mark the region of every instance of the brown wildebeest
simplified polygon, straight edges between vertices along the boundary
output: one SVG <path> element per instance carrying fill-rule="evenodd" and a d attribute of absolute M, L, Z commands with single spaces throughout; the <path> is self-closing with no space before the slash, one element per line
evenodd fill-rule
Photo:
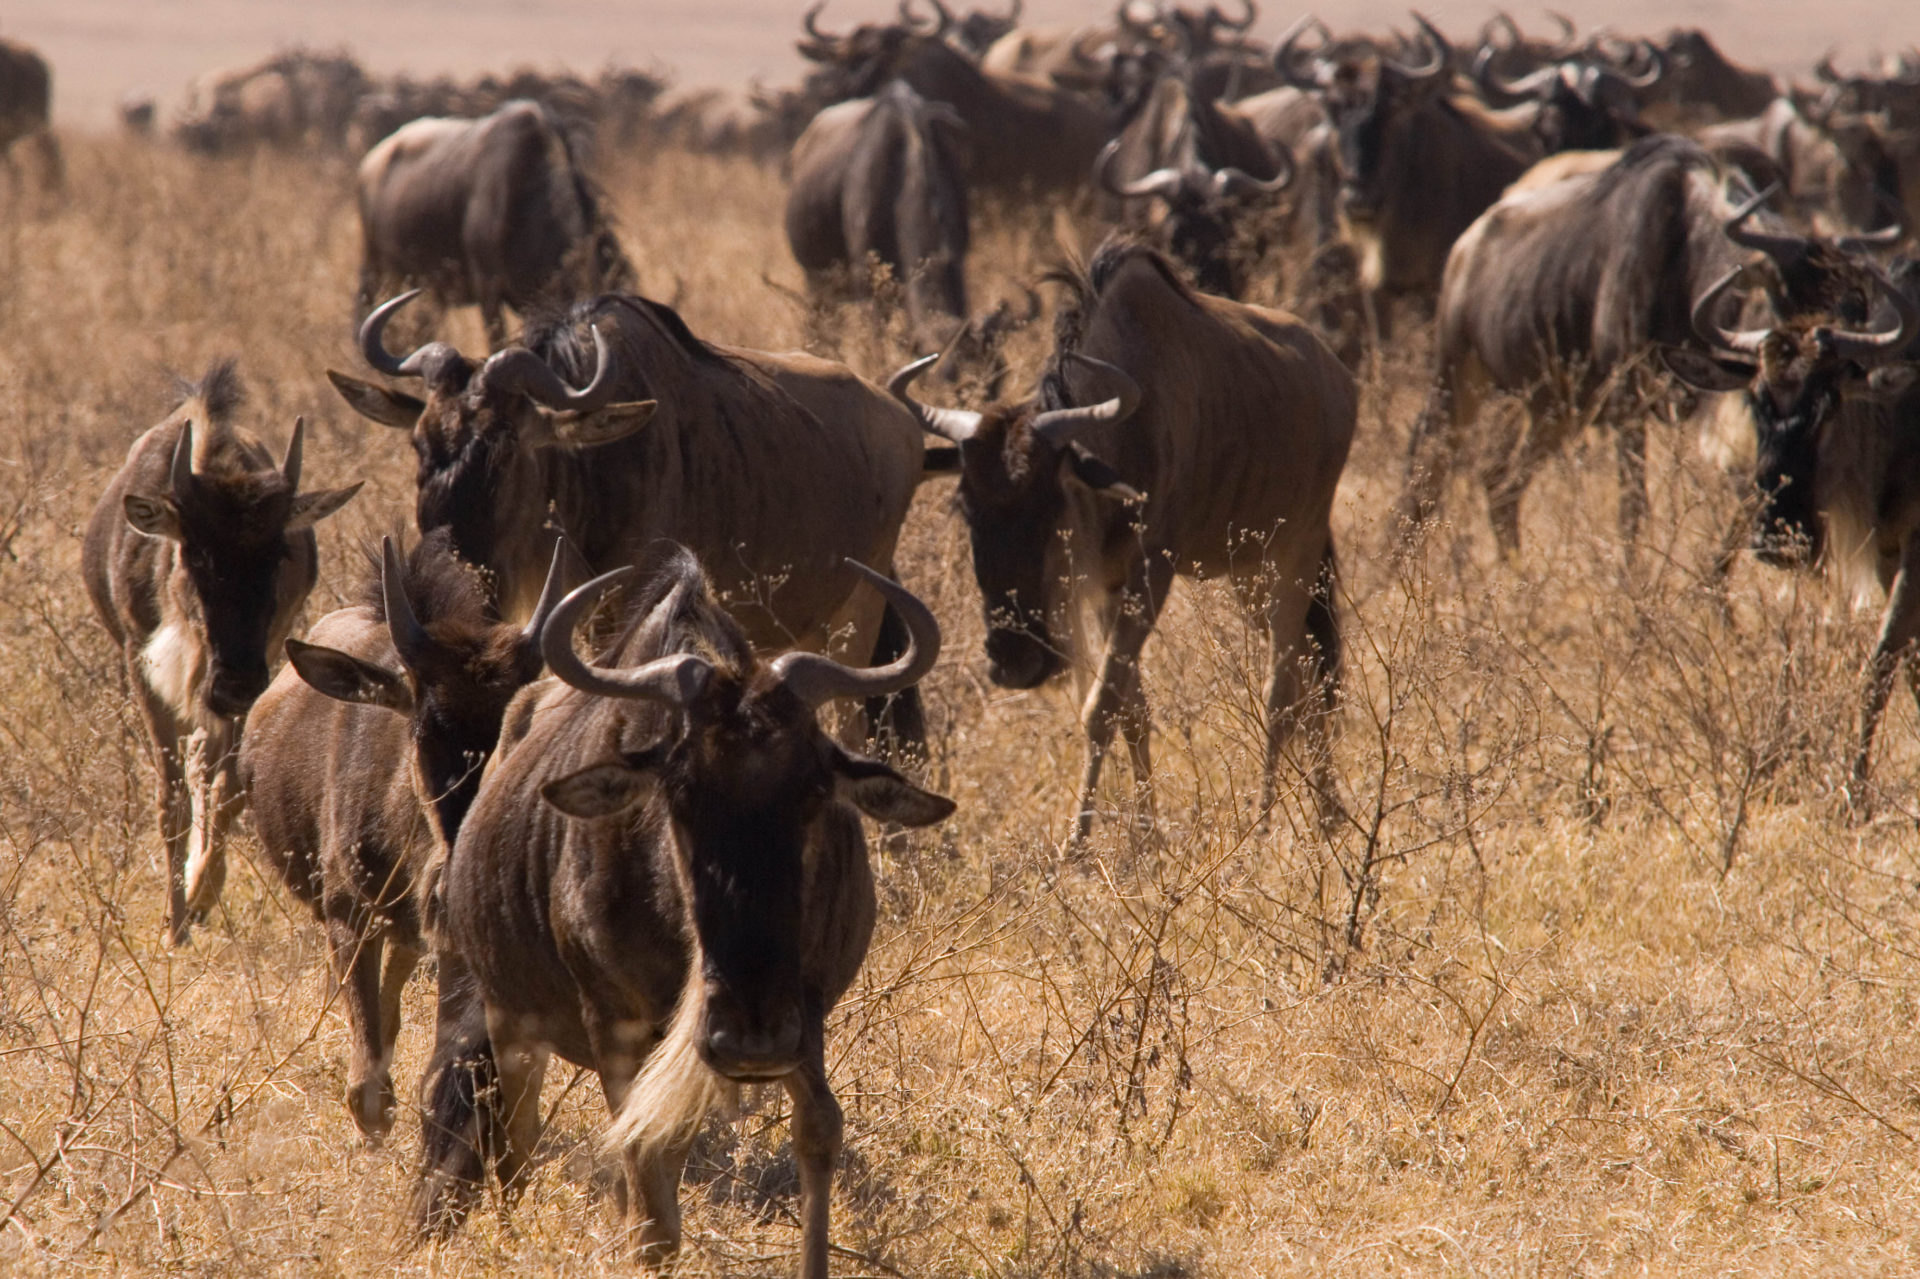
<path fill-rule="evenodd" d="M 1325 737 L 1340 660 L 1330 510 L 1355 428 L 1357 393 L 1353 378 L 1308 326 L 1289 314 L 1196 293 L 1151 248 L 1123 243 L 1102 247 L 1085 277 L 1070 280 L 1078 297 L 1059 324 L 1060 340 L 1036 400 L 973 412 L 913 404 L 906 389 L 926 360 L 896 373 L 892 389 L 915 408 L 925 429 L 959 446 L 952 458 L 985 610 L 990 678 L 1005 688 L 1035 688 L 1065 667 L 1075 591 L 1094 595 L 1108 633 L 1082 714 L 1090 747 L 1071 838 L 1076 845 L 1088 834 L 1101 765 L 1117 729 L 1129 748 L 1136 783 L 1149 783 L 1148 723 L 1139 660 L 1175 576 L 1230 577 L 1244 605 L 1265 626 L 1271 644 L 1262 817 L 1273 803 L 1273 773 L 1283 746 L 1304 717 L 1315 757 L 1311 770 L 1324 819 L 1338 810 L 1325 763 Z"/>
<path fill-rule="evenodd" d="M 1696 135 L 1705 146 L 1753 148 L 1774 164 L 1800 217 L 1832 230 L 1872 230 L 1902 221 L 1901 171 L 1881 131 L 1882 120 L 1877 115 L 1836 112 L 1808 95 L 1777 99 L 1756 117 L 1707 126 Z"/>
<path fill-rule="evenodd" d="M 209 154 L 221 154 L 263 146 L 285 149 L 318 149 L 337 153 L 344 144 L 357 104 L 372 86 L 362 67 L 347 53 L 293 49 L 280 52 L 252 66 L 206 76 L 190 88 L 188 101 L 170 130 L 175 141 L 188 149 Z"/>
<path fill-rule="evenodd" d="M 562 305 L 581 297 L 632 286 L 633 272 L 602 209 L 600 198 L 550 111 L 536 102 L 512 101 L 480 120 L 424 118 L 407 123 L 373 147 L 360 162 L 356 186 L 364 245 L 357 311 L 364 317 L 380 290 L 398 282 L 423 282 L 446 305 L 479 305 L 490 347 L 498 349 L 506 340 L 503 306 L 522 312 L 535 305 Z"/>
<path fill-rule="evenodd" d="M 426 400 L 329 372 L 347 402 L 370 419 L 410 432 L 417 459 L 417 524 L 423 531 L 449 526 L 460 557 L 495 574 L 503 616 L 522 620 L 539 590 L 555 539 L 563 533 L 596 571 L 645 561 L 661 538 L 692 546 L 753 642 L 767 649 L 836 645 L 835 652 L 871 654 L 881 620 L 881 601 L 862 591 L 843 559 L 888 566 L 922 468 L 924 447 L 912 414 L 842 365 L 801 354 L 772 354 L 709 344 L 696 337 L 669 306 L 629 295 L 579 304 L 557 323 L 536 328 L 482 364 L 439 342 L 397 358 L 382 346 L 383 326 L 405 295 L 380 307 L 361 328 L 362 355 L 381 373 L 425 381 Z M 910 696 L 900 714 L 917 713 Z M 910 720 L 896 727 L 912 738 Z"/>
<path fill-rule="evenodd" d="M 1871 267 L 1895 320 L 1892 330 L 1854 331 L 1823 317 L 1804 317 L 1768 328 L 1730 331 L 1716 317 L 1717 303 L 1739 274 L 1731 271 L 1704 291 L 1692 308 L 1694 327 L 1712 354 L 1672 347 L 1661 352 L 1673 372 L 1701 389 L 1740 393 L 1755 431 L 1754 491 L 1758 499 L 1750 542 L 1764 563 L 1791 568 L 1824 561 L 1862 575 L 1870 569 L 1888 596 L 1882 628 L 1868 665 L 1849 795 L 1856 809 L 1865 810 L 1873 738 L 1896 674 L 1905 664 L 1917 701 L 1920 697 L 1915 645 L 1920 642 L 1920 385 L 1916 381 L 1920 319 L 1920 289 L 1911 270 L 1903 287 L 1889 280 Z"/>
<path fill-rule="evenodd" d="M 1654 127 L 1671 132 L 1719 121 L 1744 119 L 1761 113 L 1780 91 L 1771 74 L 1741 67 L 1727 60 L 1705 33 L 1697 29 L 1674 28 L 1652 46 L 1661 56 L 1662 74 L 1639 92 L 1641 118 Z M 1600 52 L 1615 42 L 1603 37 L 1589 43 Z M 1626 42 L 1629 55 L 1640 42 Z"/>
<path fill-rule="evenodd" d="M 478 574 L 454 557 L 443 529 L 418 544 L 403 566 L 389 539 L 369 599 L 321 618 L 305 641 L 287 640 L 288 662 L 248 717 L 239 770 L 265 857 L 324 928 L 331 974 L 342 990 L 352 1038 L 345 1099 L 362 1137 L 378 1143 L 392 1130 L 395 1096 L 390 1072 L 405 985 L 426 946 L 430 896 L 439 865 L 476 793 L 510 699 L 541 673 L 539 632 L 559 598 L 560 549 L 542 602 L 525 628 L 497 622 Z"/>
<path fill-rule="evenodd" d="M 317 544 L 310 526 L 343 506 L 361 486 L 299 493 L 303 430 L 297 421 L 283 462 L 277 466 L 262 443 L 231 425 L 242 391 L 231 361 L 216 364 L 169 417 L 140 436 L 89 518 L 83 549 L 82 576 L 103 623 L 123 652 L 126 672 L 148 730 L 158 782 L 158 822 L 167 853 L 170 940 L 186 942 L 192 921 L 213 908 L 225 880 L 225 832 L 243 800 L 235 772 L 239 730 L 250 707 L 269 684 L 269 657 L 278 651 L 317 578 Z"/>
<path fill-rule="evenodd" d="M 30 141 L 40 155 L 41 179 L 48 187 L 57 188 L 62 184 L 63 168 L 60 148 L 51 126 L 51 76 L 44 58 L 33 48 L 0 38 L 0 162 L 13 174 L 12 148 L 17 142 Z"/>
<path fill-rule="evenodd" d="M 1538 466 L 1592 418 L 1613 427 L 1621 484 L 1619 521 L 1623 547 L 1630 555 L 1645 511 L 1646 361 L 1656 346 L 1694 343 L 1687 302 L 1753 248 L 1767 252 L 1779 276 L 1777 304 L 1786 314 L 1827 305 L 1847 273 L 1844 262 L 1778 224 L 1753 225 L 1763 198 L 1745 190 L 1693 142 L 1657 134 L 1634 144 L 1603 168 L 1581 171 L 1540 186 L 1524 179 L 1464 233 L 1450 255 L 1439 306 L 1433 390 L 1413 436 L 1401 515 L 1416 525 L 1430 517 L 1441 486 L 1485 399 L 1515 396 L 1525 412 L 1506 412 L 1482 473 L 1492 525 L 1503 552 L 1519 553 L 1519 503 Z"/>
<path fill-rule="evenodd" d="M 418 1225 L 435 1233 L 463 1218 L 489 1149 L 504 1188 L 516 1190 L 538 1134 L 538 1094 L 549 1053 L 598 1072 L 614 1122 L 608 1141 L 624 1155 L 627 1216 L 645 1261 L 664 1265 L 679 1246 L 678 1180 L 693 1134 L 712 1102 L 740 1082 L 780 1082 L 793 1100 L 793 1144 L 800 1169 L 803 1279 L 827 1279 L 829 1198 L 843 1122 L 824 1070 L 823 1021 L 859 970 L 874 924 L 876 900 L 858 813 L 912 827 L 941 822 L 954 808 L 879 762 L 847 754 L 819 728 L 815 709 L 834 697 L 881 697 L 922 679 L 938 656 L 939 627 L 923 603 L 879 573 L 863 572 L 906 622 L 908 650 L 889 666 L 858 671 L 806 652 L 763 661 L 712 595 L 694 557 L 682 550 L 672 558 L 603 666 L 587 666 L 571 648 L 575 621 L 618 573 L 597 579 L 566 598 L 544 630 L 546 662 L 561 683 L 536 686 L 509 713 L 509 727 L 451 854 L 443 883 L 447 966 L 468 998 L 460 1017 L 447 1017 L 432 1069 Z"/>
<path fill-rule="evenodd" d="M 794 145 L 784 222 L 788 243 L 815 297 L 866 296 L 874 262 L 887 266 L 902 287 L 910 327 L 919 346 L 944 346 L 967 317 L 965 260 L 969 245 L 969 202 L 962 161 L 965 128 L 950 108 L 926 101 L 897 80 L 873 97 L 835 104 L 817 115 Z"/>

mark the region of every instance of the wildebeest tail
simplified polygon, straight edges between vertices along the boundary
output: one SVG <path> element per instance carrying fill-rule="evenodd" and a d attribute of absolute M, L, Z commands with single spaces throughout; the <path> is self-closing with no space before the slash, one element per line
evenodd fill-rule
<path fill-rule="evenodd" d="M 881 754 L 910 752 L 924 755 L 926 748 L 926 730 L 923 704 L 916 685 L 888 697 L 868 699 L 864 704 L 870 735 Z M 904 622 L 889 603 L 883 613 L 871 662 L 875 666 L 886 665 L 904 656 L 911 641 Z"/>
<path fill-rule="evenodd" d="M 688 1142 L 711 1111 L 730 1108 L 737 1099 L 738 1086 L 715 1073 L 701 1057 L 698 1046 L 706 1014 L 705 983 L 700 977 L 701 965 L 697 949 L 689 965 L 687 982 L 662 1040 L 654 1048 L 617 1111 L 602 1142 L 609 1151 L 636 1149 L 642 1156 Z"/>
<path fill-rule="evenodd" d="M 410 1216 L 417 1239 L 442 1237 L 460 1227 L 481 1192 L 488 1167 L 504 1148 L 504 1117 L 498 1113 L 499 1079 L 481 997 L 465 966 L 443 954 L 440 966 L 440 1006 L 434 1053 L 422 1081 L 422 1161 Z"/>
<path fill-rule="evenodd" d="M 1312 645 L 1311 670 L 1314 686 L 1322 696 L 1325 711 L 1330 714 L 1337 708 L 1344 657 L 1342 639 L 1335 603 L 1339 579 L 1337 560 L 1333 546 L 1329 543 L 1324 553 L 1305 618 L 1307 634 Z"/>
<path fill-rule="evenodd" d="M 566 189 L 554 191 L 556 202 L 563 200 L 572 204 L 579 220 L 580 245 L 576 252 L 581 258 L 574 264 L 582 296 L 611 292 L 633 292 L 637 287 L 637 276 L 620 245 L 616 229 L 599 187 L 580 162 L 569 129 L 557 126 L 550 132 L 557 154 L 551 167 L 553 181 Z"/>

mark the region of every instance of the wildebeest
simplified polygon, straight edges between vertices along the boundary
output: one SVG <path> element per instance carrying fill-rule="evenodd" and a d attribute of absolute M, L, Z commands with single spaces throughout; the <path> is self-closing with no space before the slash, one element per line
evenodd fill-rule
<path fill-rule="evenodd" d="M 504 305 L 521 312 L 536 304 L 559 305 L 606 290 L 632 287 L 632 273 L 595 190 L 576 159 L 566 137 L 544 106 L 520 99 L 479 120 L 424 118 L 407 124 L 376 145 L 360 162 L 356 186 L 364 247 L 357 309 L 363 317 L 380 291 L 397 281 L 425 283 L 446 305 L 478 304 L 491 347 L 505 342 Z"/>
<path fill-rule="evenodd" d="M 381 335 L 402 294 L 371 314 L 360 332 L 363 356 L 380 373 L 424 381 L 426 400 L 330 372 L 334 384 L 357 412 L 410 433 L 417 460 L 417 521 L 422 531 L 449 526 L 459 555 L 495 575 L 503 616 L 524 619 L 539 588 L 556 538 L 563 534 L 596 570 L 647 560 L 650 546 L 665 537 L 693 547 L 754 644 L 769 648 L 819 647 L 833 640 L 864 656 L 871 652 L 880 618 L 877 598 L 853 592 L 858 580 L 842 559 L 887 566 L 923 465 L 923 443 L 911 413 L 842 365 L 801 354 L 773 354 L 716 346 L 696 337 L 671 307 L 622 294 L 578 304 L 558 322 L 531 330 L 516 344 L 477 364 L 441 342 L 399 358 L 384 350 Z"/>
<path fill-rule="evenodd" d="M 541 673 L 540 630 L 558 602 L 562 552 L 557 550 L 544 599 L 525 627 L 497 622 L 480 576 L 453 555 L 444 529 L 418 543 L 404 565 L 388 539 L 368 599 L 322 617 L 304 640 L 286 641 L 289 663 L 253 707 L 241 747 L 240 772 L 263 853 L 290 890 L 311 909 L 324 930 L 331 975 L 340 986 L 352 1036 L 345 1100 L 362 1136 L 382 1140 L 393 1126 L 395 1095 L 390 1073 L 404 987 L 425 948 L 434 875 L 476 793 L 510 699 Z"/>
<path fill-rule="evenodd" d="M 124 654 L 125 672 L 147 726 L 157 779 L 158 823 L 167 854 L 169 939 L 186 942 L 192 919 L 211 910 L 225 879 L 225 833 L 242 800 L 235 772 L 239 730 L 248 710 L 269 683 L 269 666 L 317 579 L 318 555 L 312 525 L 342 507 L 361 486 L 300 493 L 303 428 L 297 421 L 283 462 L 276 466 L 263 444 L 231 423 L 243 392 L 231 362 L 217 363 L 167 418 L 140 436 L 91 514 L 82 551 L 83 580 L 102 621 Z"/>
<path fill-rule="evenodd" d="M 879 762 L 847 754 L 820 730 L 815 709 L 834 697 L 877 697 L 911 686 L 931 669 L 939 647 L 939 627 L 923 603 L 878 573 L 864 573 L 904 620 L 912 641 L 897 662 L 859 671 L 807 652 L 762 660 L 711 594 L 692 555 L 675 554 L 603 665 L 587 666 L 572 649 L 573 624 L 610 581 L 603 576 L 567 597 L 544 630 L 546 661 L 561 683 L 540 685 L 509 713 L 509 729 L 463 826 L 443 882 L 447 955 L 473 993 L 464 1018 L 448 1018 L 432 1065 L 418 1224 L 445 1231 L 463 1217 L 488 1147 L 503 1186 L 515 1190 L 538 1133 L 540 1084 L 549 1053 L 597 1071 L 614 1121 L 608 1141 L 623 1152 L 626 1213 L 645 1261 L 664 1264 L 680 1243 L 677 1184 L 693 1133 L 713 1100 L 739 1082 L 779 1082 L 793 1101 L 793 1144 L 801 1178 L 802 1277 L 827 1279 L 829 1196 L 843 1125 L 823 1064 L 823 1022 L 862 964 L 875 918 L 875 894 L 858 813 L 911 827 L 942 821 L 954 807 Z"/>
<path fill-rule="evenodd" d="M 12 172 L 12 147 L 23 140 L 29 140 L 38 151 L 43 183 L 57 188 L 62 182 L 61 152 L 51 126 L 51 76 L 45 60 L 36 50 L 13 41 L 0 39 L 0 161 Z"/>
<path fill-rule="evenodd" d="M 1334 57 L 1315 53 L 1310 75 L 1296 67 L 1296 42 L 1305 31 L 1298 26 L 1275 52 L 1276 66 L 1299 87 L 1319 92 L 1337 136 L 1343 183 L 1339 203 L 1360 256 L 1362 283 L 1373 297 L 1376 322 L 1383 338 L 1391 333 L 1391 301 L 1402 294 L 1429 298 L 1439 286 L 1447 255 L 1457 238 L 1536 157 L 1450 95 L 1454 59 L 1450 43 L 1424 19 L 1418 19 L 1427 61 L 1415 66 L 1383 53 Z"/>
<path fill-rule="evenodd" d="M 1779 93 L 1779 87 L 1770 74 L 1741 67 L 1727 60 L 1705 33 L 1697 29 L 1675 28 L 1653 46 L 1661 56 L 1662 74 L 1639 91 L 1641 119 L 1655 128 L 1670 131 L 1726 120 L 1744 119 L 1761 113 Z"/>
<path fill-rule="evenodd" d="M 1086 181 L 1093 158 L 1106 139 L 1106 123 L 1101 108 L 1077 94 L 1047 82 L 985 71 L 938 36 L 906 24 L 864 25 L 843 36 L 822 32 L 816 24 L 818 3 L 805 16 L 806 39 L 799 42 L 800 53 L 820 65 L 810 78 L 810 90 L 823 104 L 872 96 L 889 80 L 900 79 L 926 100 L 948 104 L 965 124 L 972 139 L 968 175 L 974 190 L 1016 195 L 1030 189 L 1045 192 L 1072 190 Z"/>
<path fill-rule="evenodd" d="M 1035 688 L 1062 669 L 1072 645 L 1075 592 L 1089 593 L 1108 632 L 1082 713 L 1090 750 L 1072 827 L 1075 844 L 1087 836 L 1102 762 L 1117 729 L 1128 746 L 1137 783 L 1149 782 L 1148 723 L 1139 670 L 1140 655 L 1176 575 L 1230 578 L 1244 605 L 1265 626 L 1271 646 L 1263 816 L 1273 801 L 1273 773 L 1282 747 L 1303 717 L 1316 756 L 1311 769 L 1324 818 L 1337 804 L 1324 771 L 1325 732 L 1340 660 L 1330 508 L 1354 431 L 1357 394 L 1353 378 L 1308 326 L 1289 314 L 1200 294 L 1179 281 L 1167 259 L 1143 245 L 1103 246 L 1083 277 L 1069 277 L 1076 297 L 1063 311 L 1056 351 L 1036 399 L 977 412 L 914 405 L 924 429 L 958 446 L 952 459 L 985 611 L 991 679 L 1005 688 Z M 896 373 L 891 386 L 906 402 L 920 360 Z"/>
<path fill-rule="evenodd" d="M 1872 117 L 1828 110 L 1811 98 L 1780 98 L 1752 119 L 1715 124 L 1697 131 L 1704 145 L 1746 145 L 1770 159 L 1801 217 L 1811 222 L 1838 221 L 1838 229 L 1868 230 L 1902 222 L 1900 169 Z"/>
<path fill-rule="evenodd" d="M 372 85 L 359 64 L 344 52 L 318 53 L 297 49 L 280 52 L 253 66 L 209 76 L 193 86 L 171 130 L 175 141 L 191 150 L 213 154 L 260 146 L 338 151 L 343 147 L 357 104 Z"/>
<path fill-rule="evenodd" d="M 884 265 L 901 284 L 912 334 L 920 346 L 944 346 L 967 315 L 965 260 L 969 243 L 969 203 L 963 169 L 964 127 L 949 107 L 928 103 L 906 85 L 892 81 L 873 98 L 852 100 L 825 109 L 811 122 L 794 147 L 784 223 L 788 242 L 816 297 L 864 296 L 874 264 Z"/>
<path fill-rule="evenodd" d="M 1883 624 L 1867 669 L 1850 799 L 1864 809 L 1873 739 L 1895 676 L 1904 663 L 1918 700 L 1920 680 L 1912 664 L 1920 637 L 1920 429 L 1920 396 L 1913 344 L 1920 331 L 1920 290 L 1878 278 L 1896 320 L 1892 330 L 1856 331 L 1817 316 L 1761 329 L 1729 330 L 1716 318 L 1716 304 L 1738 274 L 1732 271 L 1702 292 L 1693 308 L 1694 325 L 1712 355 L 1686 350 L 1662 351 L 1669 368 L 1697 387 L 1741 393 L 1755 432 L 1754 492 L 1758 500 L 1751 540 L 1763 561 L 1784 568 L 1823 560 L 1874 573 L 1888 597 Z"/>
<path fill-rule="evenodd" d="M 1645 510 L 1643 372 L 1654 345 L 1692 343 L 1691 299 L 1751 248 L 1767 248 L 1786 277 L 1782 295 L 1812 303 L 1829 280 L 1794 250 L 1815 247 L 1776 224 L 1769 239 L 1747 224 L 1760 202 L 1743 188 L 1730 200 L 1726 174 L 1699 146 L 1668 135 L 1654 135 L 1627 148 L 1611 165 L 1539 186 L 1524 182 L 1476 221 L 1451 251 L 1439 306 L 1433 391 L 1414 434 L 1402 515 L 1417 523 L 1427 517 L 1465 431 L 1489 396 L 1515 396 L 1525 411 L 1504 413 L 1502 434 L 1487 448 L 1482 479 L 1497 540 L 1508 554 L 1519 549 L 1519 502 L 1537 466 L 1591 418 L 1606 420 L 1614 428 L 1621 483 L 1620 532 L 1630 548 Z"/>

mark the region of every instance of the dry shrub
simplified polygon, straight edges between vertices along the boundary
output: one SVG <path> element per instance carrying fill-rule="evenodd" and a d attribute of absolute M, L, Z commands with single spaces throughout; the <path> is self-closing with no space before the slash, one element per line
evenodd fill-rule
<path fill-rule="evenodd" d="M 1819 582 L 1742 565 L 1723 611 L 1705 571 L 1734 499 L 1678 430 L 1654 431 L 1655 513 L 1630 571 L 1614 542 L 1611 443 L 1592 438 L 1546 467 L 1527 502 L 1524 556 L 1501 563 L 1471 483 L 1456 481 L 1420 555 L 1394 568 L 1387 517 L 1424 387 L 1424 338 L 1414 325 L 1374 371 L 1337 520 L 1349 665 L 1333 763 L 1347 817 L 1323 836 L 1295 767 L 1264 830 L 1257 803 L 1263 646 L 1221 586 L 1179 586 L 1146 660 L 1156 731 L 1158 826 L 1144 831 L 1122 766 L 1085 859 L 1058 856 L 1082 753 L 1071 694 L 996 690 L 985 677 L 978 598 L 948 486 L 922 490 L 899 565 L 947 625 L 950 656 L 928 684 L 933 780 L 962 802 L 948 826 L 878 857 L 883 915 L 865 972 L 830 1027 L 831 1072 L 850 1119 L 834 1227 L 842 1274 L 1157 1276 L 1318 1273 L 1899 1272 L 1913 1268 L 1920 1059 L 1905 1033 L 1914 1016 L 1913 712 L 1896 703 L 1882 734 L 1882 820 L 1852 826 L 1839 806 L 1860 663 L 1875 621 Z M 77 581 L 78 527 L 130 440 L 166 408 L 166 375 L 236 351 L 254 393 L 248 420 L 278 444 L 296 412 L 309 415 L 309 474 L 371 485 L 323 534 L 322 612 L 350 592 L 354 545 L 410 519 L 410 462 L 399 436 L 354 420 L 323 383 L 325 366 L 354 367 L 348 320 L 356 241 L 344 171 L 275 157 L 211 164 L 123 144 L 74 138 L 65 205 L 0 230 L 0 640 L 0 1269 L 10 1274 L 577 1274 L 624 1263 L 591 1140 L 605 1113 L 592 1077 L 556 1069 L 542 1169 L 509 1223 L 487 1213 L 436 1253 L 407 1252 L 397 1234 L 417 1130 L 404 1118 L 390 1148 L 360 1148 L 341 1102 L 346 1030 L 329 1001 L 317 929 L 239 851 L 224 907 L 189 951 L 168 952 L 143 741 L 112 652 Z M 643 284 L 714 339 L 785 349 L 808 339 L 800 279 L 779 238 L 780 180 L 745 163 L 673 154 L 615 159 L 608 186 Z M 688 1274 L 787 1272 L 799 1238 L 782 1097 L 769 1093 L 704 1138 L 686 1185 Z M 1014 295 L 1056 252 L 1053 226 L 989 211 L 973 269 L 978 305 Z M 833 318 L 837 351 L 871 377 L 905 356 L 900 330 L 863 307 Z M 410 993 L 397 1078 L 418 1072 L 432 1006 L 426 977 Z M 1028 378 L 1047 342 L 1043 324 L 1011 344 Z M 475 347 L 478 324 L 460 314 L 451 335 Z"/>

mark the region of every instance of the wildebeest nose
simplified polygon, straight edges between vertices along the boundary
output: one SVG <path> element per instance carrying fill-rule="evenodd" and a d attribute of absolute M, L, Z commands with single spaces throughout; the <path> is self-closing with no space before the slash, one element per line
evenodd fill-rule
<path fill-rule="evenodd" d="M 762 1024 L 750 1026 L 729 1018 L 710 1026 L 706 1044 L 708 1059 L 721 1073 L 734 1076 L 765 1076 L 784 1073 L 796 1064 L 801 1036 L 800 1018 L 797 1010 L 789 1008 L 780 1015 Z"/>
<path fill-rule="evenodd" d="M 214 713 L 224 716 L 233 716 L 245 713 L 265 690 L 269 682 L 265 671 L 238 673 L 216 671 L 211 679 L 207 697 L 208 706 Z"/>

